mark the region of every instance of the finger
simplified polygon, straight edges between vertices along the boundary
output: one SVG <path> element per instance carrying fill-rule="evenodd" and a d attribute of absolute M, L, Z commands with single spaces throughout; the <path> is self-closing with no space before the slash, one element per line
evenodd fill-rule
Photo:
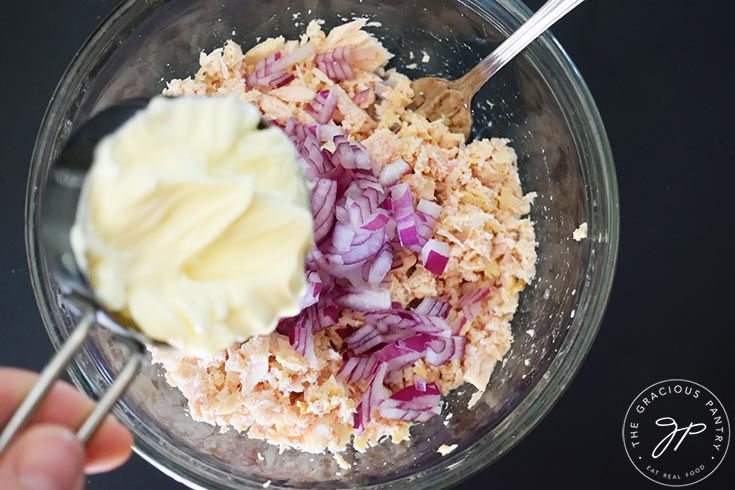
<path fill-rule="evenodd" d="M 95 474 L 110 471 L 124 464 L 129 458 L 132 451 L 133 439 L 129 431 L 112 416 L 108 416 L 99 429 L 86 444 L 86 451 L 87 457 L 85 469 L 86 473 L 91 474 Z"/>
<path fill-rule="evenodd" d="M 39 425 L 31 428 L 21 435 L 0 458 L 0 481 L 4 490 L 82 490 L 84 481 L 84 450 L 80 442 L 70 430 L 64 427 L 49 425 Z"/>
<path fill-rule="evenodd" d="M 96 473 L 111 470 L 125 462 L 130 455 L 133 441 L 129 431 L 111 416 L 106 418 L 99 429 L 86 445 L 86 468 L 89 473 Z M 70 385 L 61 381 L 56 383 L 42 403 L 32 421 L 34 423 L 45 423 L 65 426 L 75 431 L 82 423 L 94 407 L 94 403 Z M 12 368 L 0 368 L 0 427 L 5 425 L 34 383 L 37 375 L 31 372 Z"/>

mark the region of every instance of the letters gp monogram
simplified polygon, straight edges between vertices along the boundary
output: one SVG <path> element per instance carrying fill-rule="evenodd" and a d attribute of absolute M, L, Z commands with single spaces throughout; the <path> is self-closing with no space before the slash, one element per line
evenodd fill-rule
<path fill-rule="evenodd" d="M 676 487 L 692 485 L 711 475 L 725 458 L 729 444 L 730 434 L 729 420 L 723 406 L 714 394 L 702 385 L 684 379 L 673 379 L 659 382 L 643 390 L 632 402 L 626 414 L 622 433 L 625 450 L 632 464 L 645 477 L 662 485 Z"/>

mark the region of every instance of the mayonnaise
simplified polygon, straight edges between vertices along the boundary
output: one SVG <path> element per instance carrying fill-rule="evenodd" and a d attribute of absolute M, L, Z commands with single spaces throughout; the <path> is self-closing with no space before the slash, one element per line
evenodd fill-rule
<path fill-rule="evenodd" d="M 272 333 L 279 318 L 296 315 L 305 289 L 304 258 L 312 243 L 312 222 L 306 185 L 292 144 L 279 128 L 258 129 L 260 115 L 255 107 L 235 98 L 155 98 L 147 107 L 97 146 L 93 164 L 84 186 L 71 239 L 75 255 L 104 307 L 131 318 L 146 335 L 192 354 L 207 355 L 258 334 Z"/>

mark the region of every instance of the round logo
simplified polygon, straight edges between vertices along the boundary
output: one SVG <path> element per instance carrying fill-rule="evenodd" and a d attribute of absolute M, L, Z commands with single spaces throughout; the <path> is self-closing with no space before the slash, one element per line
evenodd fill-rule
<path fill-rule="evenodd" d="M 623 427 L 623 439 L 626 452 L 630 460 L 639 472 L 649 479 L 662 485 L 675 487 L 691 485 L 702 480 L 714 472 L 725 457 L 729 445 L 730 435 L 729 421 L 723 406 L 716 396 L 705 387 L 688 380 L 674 379 L 659 382 L 643 390 L 633 401 L 626 414 Z"/>

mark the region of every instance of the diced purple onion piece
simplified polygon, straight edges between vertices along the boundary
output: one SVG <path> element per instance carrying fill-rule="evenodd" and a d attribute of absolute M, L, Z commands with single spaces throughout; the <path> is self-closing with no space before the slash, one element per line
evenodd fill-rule
<path fill-rule="evenodd" d="M 323 143 L 331 141 L 336 135 L 343 134 L 343 130 L 340 126 L 333 124 L 321 124 L 316 127 L 316 135 L 319 141 Z"/>
<path fill-rule="evenodd" d="M 357 408 L 355 415 L 354 428 L 361 432 L 365 429 L 372 418 L 373 413 L 385 399 L 387 394 L 387 390 L 384 386 L 384 382 L 387 372 L 387 364 L 381 363 L 376 369 L 372 379 Z"/>
<path fill-rule="evenodd" d="M 391 419 L 406 420 L 417 422 L 426 422 L 441 412 L 441 392 L 435 383 L 423 383 L 407 387 L 398 391 L 382 402 L 379 407 L 379 412 L 382 417 Z"/>
<path fill-rule="evenodd" d="M 367 290 L 357 292 L 348 292 L 335 299 L 336 303 L 339 305 L 353 310 L 366 312 L 390 308 L 390 293 L 386 290 L 379 290 L 375 291 Z"/>
<path fill-rule="evenodd" d="M 314 270 L 309 270 L 306 275 L 306 283 L 307 289 L 300 305 L 302 309 L 306 308 L 316 303 L 319 299 L 320 294 L 323 287 L 323 282 L 318 272 Z"/>
<path fill-rule="evenodd" d="M 296 78 L 292 73 L 284 73 L 271 80 L 268 85 L 272 88 L 279 88 L 287 84 Z"/>
<path fill-rule="evenodd" d="M 408 174 L 411 169 L 410 165 L 404 160 L 400 158 L 386 165 L 381 171 L 379 180 L 380 184 L 386 187 L 394 185 L 402 177 Z"/>
<path fill-rule="evenodd" d="M 331 79 L 335 81 L 341 81 L 353 78 L 353 73 L 349 63 L 351 52 L 350 46 L 341 46 L 330 52 L 320 53 L 316 55 L 316 61 L 317 67 L 327 75 Z"/>
<path fill-rule="evenodd" d="M 392 267 L 393 257 L 393 253 L 390 245 L 386 243 L 383 249 L 374 260 L 370 266 L 370 271 L 367 280 L 371 287 L 378 287 L 382 282 Z"/>
<path fill-rule="evenodd" d="M 326 124 L 331 121 L 339 100 L 339 96 L 336 90 L 332 89 L 328 91 L 323 91 L 317 94 L 311 104 L 307 109 L 307 112 L 313 117 L 315 121 L 321 124 Z"/>
<path fill-rule="evenodd" d="M 482 300 L 486 298 L 490 293 L 490 288 L 481 288 L 466 294 L 459 300 L 458 305 L 463 311 L 466 321 L 471 320 L 479 314 Z"/>
<path fill-rule="evenodd" d="M 450 307 L 448 303 L 444 300 L 435 298 L 423 298 L 420 304 L 416 306 L 413 311 L 417 313 L 429 316 L 434 316 L 443 318 L 447 318 Z"/>
<path fill-rule="evenodd" d="M 319 179 L 311 194 L 311 201 L 312 211 L 314 218 L 314 242 L 318 243 L 329 234 L 334 222 L 334 217 L 337 187 L 335 182 L 329 179 Z"/>
<path fill-rule="evenodd" d="M 441 213 L 442 207 L 435 203 L 424 199 L 420 199 L 417 206 L 417 210 L 425 215 L 433 217 L 435 221 Z"/>
<path fill-rule="evenodd" d="M 345 359 L 336 376 L 340 380 L 346 383 L 353 384 L 368 378 L 375 373 L 378 366 L 378 362 L 374 356 L 365 356 L 361 357 L 353 356 Z"/>
<path fill-rule="evenodd" d="M 262 86 L 268 86 L 275 88 L 281 86 L 290 81 L 294 78 L 292 74 L 285 73 L 285 70 L 302 61 L 314 57 L 314 49 L 311 44 L 307 44 L 296 49 L 290 53 L 284 56 L 279 52 L 270 55 L 259 61 L 256 65 L 255 71 L 246 77 L 246 83 L 249 87 Z"/>
<path fill-rule="evenodd" d="M 413 207 L 413 199 L 408 184 L 404 183 L 393 186 L 391 190 L 392 209 L 396 220 L 398 236 L 401 244 L 405 247 L 418 244 L 419 238 L 417 228 L 416 217 Z"/>
<path fill-rule="evenodd" d="M 449 259 L 449 246 L 447 243 L 432 239 L 424 245 L 421 251 L 421 259 L 424 266 L 428 271 L 436 275 L 441 275 L 445 269 Z"/>
<path fill-rule="evenodd" d="M 356 94 L 352 99 L 355 104 L 362 107 L 365 104 L 369 103 L 371 94 L 373 92 L 371 88 L 368 88 Z"/>
<path fill-rule="evenodd" d="M 291 329 L 289 333 L 289 341 L 292 347 L 303 356 L 311 366 L 316 362 L 316 357 L 314 349 L 314 333 L 313 316 L 308 314 L 300 314 L 295 324 Z"/>
<path fill-rule="evenodd" d="M 350 227 L 341 223 L 336 223 L 333 230 L 332 242 L 335 248 L 340 252 L 349 252 L 355 233 Z"/>

